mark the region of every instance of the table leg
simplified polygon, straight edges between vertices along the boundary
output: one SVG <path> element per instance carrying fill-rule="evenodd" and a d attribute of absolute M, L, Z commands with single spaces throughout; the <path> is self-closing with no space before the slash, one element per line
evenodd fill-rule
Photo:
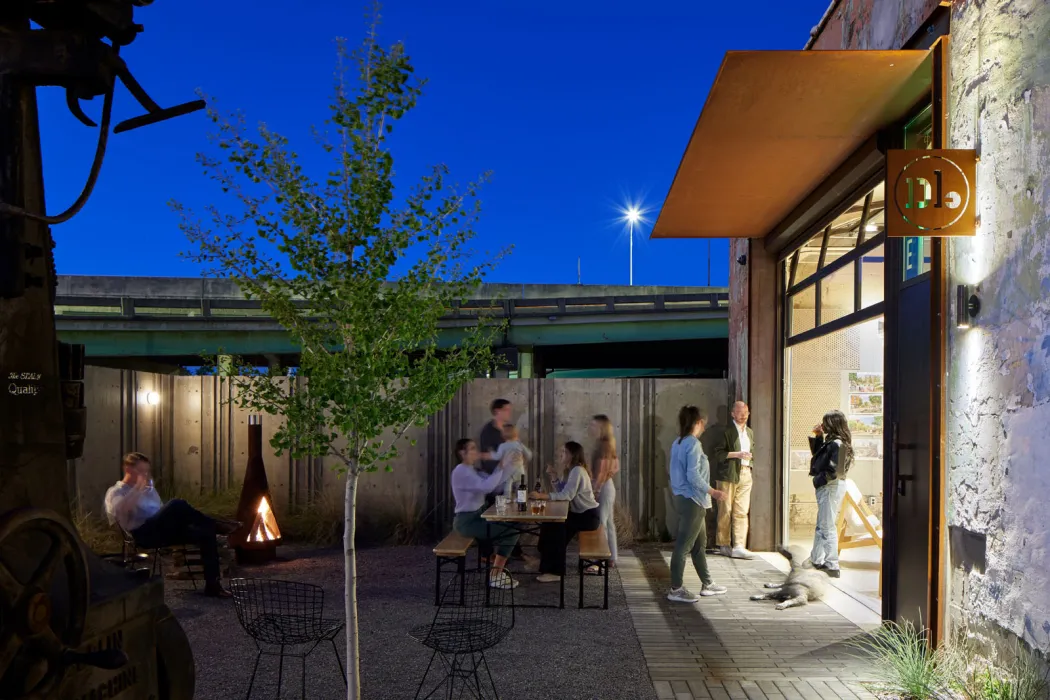
<path fill-rule="evenodd" d="M 486 563 L 485 592 L 485 604 L 488 608 L 490 601 L 490 588 L 489 584 L 491 580 L 493 552 L 489 551 L 489 555 Z M 491 524 L 486 521 L 486 540 L 489 544 L 489 548 L 490 550 L 494 549 L 491 545 L 492 540 L 491 531 Z"/>

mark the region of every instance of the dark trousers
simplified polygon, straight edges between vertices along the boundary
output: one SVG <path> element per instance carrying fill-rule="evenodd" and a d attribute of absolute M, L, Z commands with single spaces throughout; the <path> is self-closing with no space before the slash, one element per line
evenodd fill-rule
<path fill-rule="evenodd" d="M 541 559 L 540 572 L 546 574 L 565 575 L 566 567 L 566 552 L 568 544 L 578 532 L 598 530 L 600 523 L 600 508 L 595 508 L 581 513 L 569 512 L 565 523 L 545 523 L 541 525 L 539 545 Z"/>
<path fill-rule="evenodd" d="M 216 524 L 214 520 L 198 511 L 185 501 L 180 499 L 173 499 L 162 506 L 158 512 L 130 533 L 139 547 L 150 549 L 180 545 L 196 545 L 200 550 L 205 580 L 209 583 L 217 583 L 220 579 L 220 567 L 216 534 Z"/>

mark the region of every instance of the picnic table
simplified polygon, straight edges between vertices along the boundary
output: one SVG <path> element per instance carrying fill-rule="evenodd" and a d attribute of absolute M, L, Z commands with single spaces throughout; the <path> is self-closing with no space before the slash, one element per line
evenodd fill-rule
<path fill-rule="evenodd" d="M 508 503 L 504 512 L 500 513 L 494 504 L 481 515 L 488 525 L 494 522 L 504 523 L 512 526 L 522 533 L 529 533 L 539 535 L 541 525 L 548 523 L 566 523 L 569 511 L 569 501 L 544 501 L 545 507 L 542 513 L 533 514 L 530 509 L 525 512 L 518 512 L 516 503 Z M 558 608 L 563 609 L 564 605 L 565 576 L 563 575 L 559 583 L 559 601 Z M 516 607 L 532 607 L 547 608 L 555 606 L 543 604 L 530 604 L 528 605 L 516 605 Z M 490 525 L 487 534 L 487 541 L 492 544 L 493 538 Z M 488 566 L 491 570 L 491 559 Z"/>

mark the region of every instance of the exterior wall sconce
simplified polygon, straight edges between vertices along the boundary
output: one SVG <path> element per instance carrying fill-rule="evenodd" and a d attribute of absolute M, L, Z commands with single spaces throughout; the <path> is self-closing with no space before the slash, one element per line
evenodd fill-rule
<path fill-rule="evenodd" d="M 963 284 L 959 284 L 957 288 L 957 328 L 962 329 L 967 329 L 971 327 L 972 321 L 979 313 L 981 305 L 980 300 L 969 285 Z"/>
<path fill-rule="evenodd" d="M 147 405 L 155 405 L 159 404 L 160 400 L 159 393 L 151 391 L 146 393 L 145 398 Z"/>

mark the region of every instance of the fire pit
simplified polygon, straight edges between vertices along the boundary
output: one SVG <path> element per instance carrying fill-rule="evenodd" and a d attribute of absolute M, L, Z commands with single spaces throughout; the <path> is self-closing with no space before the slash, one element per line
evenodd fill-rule
<path fill-rule="evenodd" d="M 238 564 L 258 564 L 268 562 L 276 557 L 276 549 L 281 541 L 281 535 L 272 506 L 272 501 L 262 456 L 262 416 L 250 415 L 248 429 L 249 440 L 248 460 L 236 518 L 245 525 L 228 537 L 229 545 L 235 549 Z"/>

